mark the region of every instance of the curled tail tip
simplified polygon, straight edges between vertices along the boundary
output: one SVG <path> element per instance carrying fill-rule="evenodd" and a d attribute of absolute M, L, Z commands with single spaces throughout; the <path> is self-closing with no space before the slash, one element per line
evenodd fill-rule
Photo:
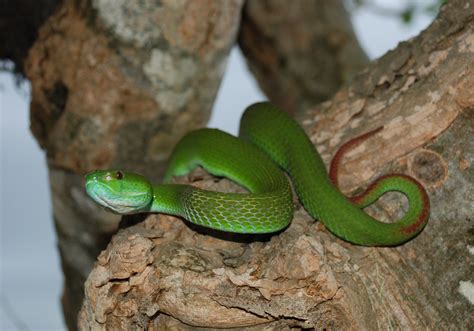
<path fill-rule="evenodd" d="M 384 126 L 382 125 L 368 132 L 362 134 L 344 143 L 336 152 L 331 162 L 329 172 L 329 177 L 332 183 L 338 188 L 338 173 L 343 156 L 347 153 L 347 151 L 353 148 L 361 143 L 370 137 L 383 130 Z"/>

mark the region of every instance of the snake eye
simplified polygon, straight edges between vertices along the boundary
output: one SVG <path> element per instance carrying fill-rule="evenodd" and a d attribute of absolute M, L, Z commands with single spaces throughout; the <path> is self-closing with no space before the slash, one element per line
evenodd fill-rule
<path fill-rule="evenodd" d="M 116 179 L 120 180 L 124 177 L 123 172 L 119 171 L 117 171 L 115 175 Z"/>

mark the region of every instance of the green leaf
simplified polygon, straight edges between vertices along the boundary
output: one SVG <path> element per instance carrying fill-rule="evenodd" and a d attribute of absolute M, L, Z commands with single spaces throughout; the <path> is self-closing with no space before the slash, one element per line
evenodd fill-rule
<path fill-rule="evenodd" d="M 401 12 L 401 18 L 403 22 L 403 23 L 407 24 L 411 22 L 413 18 L 414 10 L 414 8 L 413 7 L 409 7 L 407 8 Z"/>

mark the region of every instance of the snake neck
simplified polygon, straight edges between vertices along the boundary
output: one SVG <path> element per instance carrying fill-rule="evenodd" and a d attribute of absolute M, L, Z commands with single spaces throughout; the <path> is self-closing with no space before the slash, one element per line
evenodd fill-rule
<path fill-rule="evenodd" d="M 167 184 L 157 185 L 153 186 L 153 198 L 152 203 L 150 208 L 150 212 L 162 213 L 174 215 L 179 216 L 184 216 L 182 207 L 181 198 L 184 192 L 190 188 L 188 185 Z"/>

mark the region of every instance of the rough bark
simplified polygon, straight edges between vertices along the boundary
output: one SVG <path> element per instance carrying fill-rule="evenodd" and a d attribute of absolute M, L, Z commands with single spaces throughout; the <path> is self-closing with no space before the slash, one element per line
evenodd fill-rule
<path fill-rule="evenodd" d="M 168 327 L 187 329 L 191 326 L 212 327 L 246 327 L 250 329 L 288 329 L 293 327 L 372 330 L 387 329 L 415 330 L 434 329 L 468 330 L 474 327 L 472 306 L 464 285 L 472 281 L 472 226 L 474 145 L 472 141 L 474 122 L 474 6 L 471 1 L 453 0 L 443 7 L 438 17 L 426 31 L 387 54 L 358 76 L 353 83 L 337 93 L 332 100 L 307 110 L 300 120 L 326 160 L 342 142 L 358 134 L 384 124 L 384 129 L 348 154 L 341 175 L 343 187 L 351 191 L 384 172 L 407 173 L 423 182 L 429 193 L 432 207 L 430 222 L 417 238 L 397 248 L 368 248 L 351 245 L 335 238 L 320 223 L 314 222 L 299 206 L 291 226 L 282 233 L 270 237 L 240 236 L 206 232 L 171 216 L 151 215 L 143 222 L 120 231 L 99 258 L 86 283 L 86 296 L 79 320 L 80 329 L 124 329 L 137 328 L 160 329 Z M 379 219 L 391 220 L 399 218 L 407 204 L 395 194 L 390 194 L 368 211 Z M 206 188 L 229 191 L 236 188 L 226 180 L 217 180 L 200 172 L 178 180 Z M 80 201 L 87 201 L 83 194 Z"/>
<path fill-rule="evenodd" d="M 55 224 L 58 232 L 60 253 L 66 281 L 63 299 L 63 305 L 68 326 L 73 330 L 76 326 L 76 319 L 83 297 L 83 284 L 97 256 L 117 229 L 120 219 L 83 200 L 82 174 L 93 169 L 118 167 L 143 173 L 154 180 L 160 179 L 164 163 L 171 148 L 185 132 L 205 125 L 223 73 L 228 53 L 235 41 L 242 4 L 241 0 L 218 2 L 210 0 L 188 1 L 142 1 L 138 2 L 97 0 L 85 1 L 69 0 L 64 2 L 40 29 L 38 38 L 28 54 L 25 71 L 32 84 L 31 128 L 40 145 L 47 151 Z"/>
<path fill-rule="evenodd" d="M 346 11 L 342 0 L 329 1 L 321 0 L 302 0 L 296 1 L 274 0 L 264 0 L 262 1 L 247 1 L 244 7 L 239 35 L 239 44 L 245 55 L 250 69 L 256 78 L 261 88 L 272 102 L 287 111 L 294 114 L 311 105 L 326 100 L 336 92 L 342 84 L 348 81 L 368 64 L 368 59 L 355 37 L 350 20 L 350 16 Z"/>

